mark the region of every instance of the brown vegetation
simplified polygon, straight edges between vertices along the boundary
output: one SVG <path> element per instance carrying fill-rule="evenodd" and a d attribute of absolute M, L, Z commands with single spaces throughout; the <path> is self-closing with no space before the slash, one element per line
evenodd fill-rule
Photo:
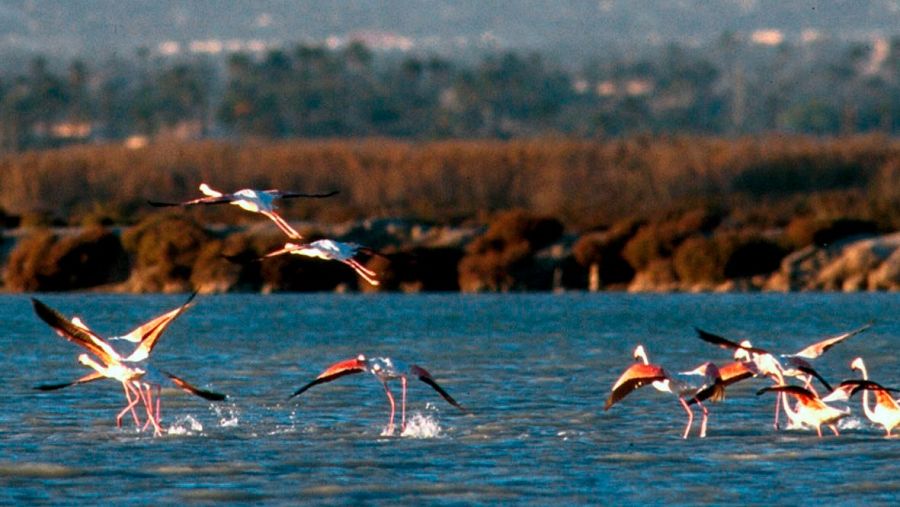
<path fill-rule="evenodd" d="M 846 238 L 900 230 L 900 143 L 876 136 L 839 139 L 784 138 L 737 139 L 640 137 L 605 141 L 554 140 L 409 142 L 388 140 L 157 144 L 133 151 L 120 146 L 91 146 L 22 154 L 0 158 L 0 217 L 6 225 L 36 228 L 19 242 L 7 261 L 5 286 L 12 290 L 60 290 L 91 287 L 120 281 L 129 264 L 133 267 L 125 291 L 251 291 L 364 289 L 351 270 L 338 263 L 285 256 L 260 262 L 254 260 L 285 242 L 269 222 L 228 205 L 161 212 L 146 205 L 145 200 L 179 200 L 198 195 L 197 186 L 202 180 L 225 190 L 274 187 L 302 191 L 341 190 L 335 198 L 283 202 L 283 214 L 292 221 L 317 219 L 321 231 L 297 224 L 309 240 L 324 235 L 373 247 L 385 254 L 364 259 L 384 281 L 377 290 L 512 290 L 586 287 L 587 272 L 595 265 L 600 287 L 637 290 L 667 288 L 716 288 L 728 280 L 751 279 L 777 271 L 785 256 L 806 247 L 832 245 Z M 78 238 L 58 237 L 42 228 L 61 223 L 92 226 Z M 236 234 L 201 223 L 255 224 Z M 127 225 L 119 236 L 95 227 L 113 223 Z M 333 224 L 365 217 L 350 227 Z M 890 280 L 869 285 L 890 286 Z M 482 235 L 472 235 L 487 223 Z"/>

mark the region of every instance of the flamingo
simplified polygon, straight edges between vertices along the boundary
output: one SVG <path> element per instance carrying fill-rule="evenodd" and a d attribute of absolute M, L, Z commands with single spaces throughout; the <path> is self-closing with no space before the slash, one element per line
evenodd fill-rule
<path fill-rule="evenodd" d="M 327 239 L 323 239 L 304 244 L 286 243 L 283 248 L 266 254 L 263 258 L 267 258 L 285 254 L 298 255 L 326 260 L 335 260 L 350 266 L 360 277 L 373 286 L 378 286 L 377 273 L 367 268 L 354 258 L 359 252 L 373 254 L 374 250 L 352 243 L 348 243 Z"/>
<path fill-rule="evenodd" d="M 605 411 L 633 391 L 649 383 L 659 391 L 674 394 L 688 415 L 688 420 L 683 436 L 683 440 L 688 437 L 694 416 L 688 402 L 695 403 L 702 409 L 700 437 L 705 438 L 708 418 L 708 410 L 701 401 L 721 401 L 724 397 L 724 385 L 718 368 L 711 362 L 705 363 L 693 370 L 674 375 L 667 373 L 662 367 L 650 363 L 643 346 L 639 344 L 634 351 L 633 356 L 638 362 L 627 368 L 614 385 L 604 405 Z M 702 381 L 697 381 L 694 376 L 703 376 Z"/>
<path fill-rule="evenodd" d="M 213 189 L 206 183 L 200 183 L 199 190 L 205 195 L 202 197 L 178 203 L 147 201 L 151 205 L 159 207 L 188 206 L 200 204 L 209 205 L 229 203 L 250 212 L 259 213 L 269 218 L 291 239 L 302 239 L 301 235 L 294 229 L 277 213 L 274 201 L 278 199 L 301 198 L 325 198 L 335 195 L 339 191 L 334 191 L 322 194 L 308 194 L 293 192 L 286 192 L 275 189 L 264 190 L 248 189 L 242 189 L 230 194 L 223 193 Z"/>
<path fill-rule="evenodd" d="M 866 367 L 862 358 L 858 357 L 851 361 L 851 369 L 860 371 L 863 377 L 863 381 L 855 380 L 843 381 L 829 398 L 847 399 L 858 391 L 863 390 L 862 408 L 867 418 L 874 423 L 880 425 L 885 429 L 887 438 L 892 435 L 892 429 L 900 423 L 900 405 L 889 393 L 894 390 L 873 382 L 869 381 Z M 873 391 L 875 396 L 874 407 L 870 406 L 868 395 L 868 391 Z"/>
<path fill-rule="evenodd" d="M 125 414 L 131 412 L 136 425 L 140 426 L 140 421 L 134 410 L 136 404 L 143 401 L 148 417 L 145 428 L 152 423 L 155 435 L 162 434 L 159 425 L 161 379 L 166 378 L 177 386 L 190 393 L 216 402 L 225 399 L 224 395 L 196 388 L 177 376 L 166 372 L 158 372 L 147 363 L 150 353 L 168 324 L 189 306 L 196 293 L 193 293 L 185 304 L 139 327 L 126 337 L 138 331 L 143 332 L 140 342 L 129 356 L 123 357 L 105 340 L 92 331 L 79 319 L 67 320 L 60 313 L 33 297 L 32 301 L 36 314 L 64 338 L 82 347 L 95 356 L 100 362 L 83 353 L 78 358 L 80 363 L 93 369 L 93 372 L 69 383 L 42 385 L 37 388 L 41 390 L 53 390 L 106 378 L 117 380 L 122 384 L 128 403 L 116 416 L 117 427 L 121 426 L 121 421 Z M 156 387 L 156 403 L 154 408 L 152 387 Z"/>
<path fill-rule="evenodd" d="M 293 393 L 289 399 L 299 395 L 315 385 L 332 381 L 347 375 L 365 372 L 372 374 L 381 382 L 390 404 L 391 409 L 389 423 L 385 433 L 392 434 L 394 429 L 395 411 L 395 400 L 388 386 L 388 381 L 399 379 L 402 387 L 401 416 L 401 434 L 405 428 L 405 423 L 407 380 L 410 376 L 415 377 L 432 387 L 443 398 L 451 405 L 467 413 L 463 407 L 441 387 L 437 384 L 430 373 L 420 366 L 413 364 L 409 365 L 386 357 L 377 357 L 369 358 L 361 354 L 355 358 L 338 362 L 330 366 L 316 378 Z"/>
<path fill-rule="evenodd" d="M 762 388 L 757 393 L 757 396 L 767 392 L 776 392 L 780 396 L 791 395 L 797 399 L 797 405 L 792 409 L 785 399 L 784 408 L 792 419 L 816 428 L 818 436 L 822 437 L 821 425 L 826 425 L 833 431 L 835 435 L 839 435 L 836 425 L 839 420 L 849 415 L 849 410 L 842 411 L 828 405 L 815 393 L 803 387 L 791 385 L 780 385 Z"/>
<path fill-rule="evenodd" d="M 739 361 L 744 362 L 755 375 L 769 377 L 777 385 L 785 385 L 785 376 L 800 378 L 805 384 L 805 388 L 815 391 L 811 384 L 813 378 L 818 379 L 828 391 L 832 391 L 832 387 L 812 366 L 808 361 L 818 358 L 828 350 L 839 343 L 868 329 L 872 324 L 867 324 L 857 329 L 818 341 L 793 354 L 782 354 L 778 357 L 763 348 L 753 347 L 749 339 L 738 343 L 727 339 L 721 336 L 696 328 L 699 337 L 703 340 L 721 347 L 734 350 L 734 358 Z M 774 426 L 778 430 L 781 395 L 776 400 Z M 784 361 L 787 367 L 782 364 L 779 357 Z M 791 412 L 786 412 L 790 417 Z"/>

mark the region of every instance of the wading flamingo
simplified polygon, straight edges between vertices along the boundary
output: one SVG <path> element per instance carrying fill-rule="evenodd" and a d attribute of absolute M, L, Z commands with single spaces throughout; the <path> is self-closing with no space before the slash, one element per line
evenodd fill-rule
<path fill-rule="evenodd" d="M 395 407 L 395 400 L 388 386 L 388 381 L 399 379 L 401 383 L 402 394 L 401 405 L 401 434 L 405 427 L 405 415 L 407 383 L 408 377 L 415 377 L 432 387 L 442 397 L 449 403 L 463 411 L 468 412 L 461 405 L 436 383 L 431 374 L 423 368 L 414 364 L 410 365 L 384 357 L 368 358 L 361 354 L 356 358 L 338 362 L 330 366 L 315 379 L 294 392 L 289 398 L 296 397 L 315 385 L 332 381 L 344 376 L 352 374 L 367 372 L 375 376 L 382 384 L 390 404 L 391 409 L 389 423 L 386 433 L 391 435 L 394 429 Z"/>
<path fill-rule="evenodd" d="M 301 235 L 288 224 L 276 211 L 275 199 L 303 198 L 324 198 L 332 196 L 339 192 L 335 191 L 322 194 L 308 194 L 293 192 L 286 192 L 275 189 L 266 190 L 242 189 L 232 193 L 223 193 L 213 189 L 207 183 L 201 183 L 199 190 L 205 195 L 203 197 L 178 203 L 148 201 L 151 205 L 159 207 L 202 205 L 231 204 L 250 212 L 259 213 L 269 218 L 291 239 L 302 239 Z"/>
<path fill-rule="evenodd" d="M 266 254 L 263 258 L 267 258 L 287 254 L 298 255 L 325 260 L 335 260 L 343 263 L 354 269 L 358 275 L 371 285 L 378 286 L 380 282 L 376 279 L 377 273 L 367 268 L 354 258 L 357 254 L 362 253 L 377 255 L 374 250 L 351 243 L 346 243 L 328 239 L 323 239 L 304 244 L 286 243 L 283 248 Z"/>
<path fill-rule="evenodd" d="M 755 375 L 769 377 L 777 385 L 785 385 L 784 377 L 793 377 L 798 378 L 805 383 L 805 387 L 815 392 L 811 383 L 813 378 L 819 380 L 828 392 L 832 392 L 832 387 L 812 366 L 808 361 L 818 358 L 828 350 L 839 343 L 868 329 L 872 324 L 868 324 L 857 329 L 818 341 L 793 354 L 782 354 L 778 357 L 764 349 L 752 346 L 751 342 L 747 340 L 738 343 L 718 335 L 695 328 L 701 340 L 729 349 L 734 350 L 734 358 L 739 361 L 744 362 Z M 774 426 L 777 430 L 779 426 L 779 415 L 782 396 L 777 396 L 776 400 Z"/>
<path fill-rule="evenodd" d="M 822 437 L 821 425 L 826 425 L 833 431 L 835 435 L 839 435 L 836 425 L 839 420 L 850 415 L 850 410 L 843 411 L 827 405 L 820 397 L 810 390 L 803 387 L 790 385 L 783 385 L 763 388 L 757 392 L 757 396 L 769 392 L 775 392 L 779 396 L 792 395 L 798 402 L 795 408 L 791 408 L 786 399 L 784 401 L 784 408 L 792 419 L 815 428 L 819 437 Z"/>
<path fill-rule="evenodd" d="M 650 363 L 642 345 L 638 345 L 632 355 L 637 362 L 625 370 L 613 386 L 611 392 L 604 405 L 604 410 L 607 410 L 634 390 L 649 384 L 659 391 L 675 394 L 689 417 L 683 436 L 684 440 L 688 437 L 694 416 L 688 402 L 695 403 L 702 409 L 700 437 L 705 438 L 708 418 L 708 410 L 701 401 L 719 401 L 724 398 L 724 386 L 718 368 L 711 362 L 705 363 L 693 370 L 672 375 L 659 366 Z"/>
<path fill-rule="evenodd" d="M 851 368 L 861 372 L 864 380 L 850 380 L 842 382 L 835 391 L 835 392 L 826 399 L 847 399 L 860 390 L 863 390 L 862 408 L 867 418 L 874 423 L 880 425 L 885 429 L 887 438 L 892 435 L 892 429 L 900 423 L 900 404 L 889 394 L 897 390 L 888 388 L 868 380 L 868 375 L 866 367 L 861 357 L 857 357 L 851 363 Z M 874 407 L 870 406 L 868 394 L 869 390 L 874 392 Z"/>
<path fill-rule="evenodd" d="M 209 400 L 218 401 L 225 399 L 224 395 L 196 388 L 175 375 L 165 372 L 158 372 L 147 364 L 150 352 L 169 323 L 190 305 L 195 292 L 187 302 L 180 307 L 139 327 L 144 333 L 137 347 L 129 356 L 123 357 L 106 341 L 93 332 L 79 319 L 68 320 L 58 312 L 40 301 L 32 297 L 35 313 L 56 331 L 62 337 L 84 348 L 96 357 L 98 361 L 85 354 L 79 356 L 79 362 L 95 371 L 73 382 L 38 386 L 42 390 L 53 390 L 105 378 L 111 378 L 121 382 L 129 404 L 116 416 L 117 426 L 121 426 L 121 418 L 130 411 L 137 425 L 141 425 L 133 407 L 142 400 L 147 411 L 148 419 L 144 426 L 153 425 L 155 434 L 160 434 L 161 430 L 159 426 L 160 402 L 159 396 L 162 380 L 167 379 L 177 386 L 190 393 Z M 157 397 L 154 405 L 152 387 L 156 387 Z"/>

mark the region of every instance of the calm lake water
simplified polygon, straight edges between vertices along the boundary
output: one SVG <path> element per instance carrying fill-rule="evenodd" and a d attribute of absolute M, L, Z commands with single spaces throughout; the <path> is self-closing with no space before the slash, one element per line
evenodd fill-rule
<path fill-rule="evenodd" d="M 171 388 L 163 391 L 163 438 L 137 432 L 129 421 L 118 430 L 113 419 L 125 400 L 119 384 L 106 380 L 50 393 L 33 391 L 36 384 L 71 380 L 87 372 L 75 360 L 81 350 L 56 335 L 33 314 L 28 296 L 0 296 L 0 315 L 6 328 L 0 337 L 0 503 L 109 503 L 139 505 L 216 502 L 267 504 L 473 504 L 800 503 L 896 503 L 900 489 L 900 439 L 888 439 L 862 416 L 857 398 L 838 438 L 828 432 L 821 440 L 810 430 L 775 431 L 771 425 L 773 398 L 753 394 L 768 383 L 756 378 L 730 388 L 727 401 L 712 406 L 708 438 L 681 440 L 685 416 L 675 398 L 645 387 L 605 413 L 602 408 L 610 387 L 629 363 L 634 345 L 644 343 L 653 362 L 681 371 L 707 360 L 727 361 L 730 355 L 695 338 L 694 325 L 776 351 L 793 352 L 814 341 L 875 321 L 873 328 L 832 349 L 815 364 L 830 381 L 851 377 L 849 361 L 863 355 L 873 379 L 900 386 L 900 294 L 629 295 L 625 294 L 503 295 L 287 295 L 204 296 L 171 326 L 154 351 L 153 363 L 202 387 L 229 394 L 229 400 L 215 404 Z M 382 436 L 390 409 L 379 382 L 369 375 L 348 376 L 287 401 L 288 396 L 331 364 L 360 354 L 389 356 L 424 366 L 471 414 L 458 412 L 421 381 L 410 383 L 408 406 L 413 420 L 403 436 Z M 38 297 L 68 315 L 79 315 L 102 335 L 117 335 L 180 304 L 186 296 L 74 295 L 45 294 Z"/>

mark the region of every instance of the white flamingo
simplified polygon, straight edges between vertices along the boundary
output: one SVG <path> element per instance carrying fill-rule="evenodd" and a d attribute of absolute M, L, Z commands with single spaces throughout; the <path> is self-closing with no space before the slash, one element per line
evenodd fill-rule
<path fill-rule="evenodd" d="M 696 403 L 702 409 L 702 419 L 700 433 L 701 438 L 705 438 L 708 418 L 708 409 L 701 403 L 706 400 L 718 401 L 724 398 L 724 385 L 718 368 L 711 362 L 705 363 L 693 370 L 674 374 L 667 373 L 661 366 L 649 363 L 643 345 L 638 345 L 633 354 L 637 362 L 625 370 L 613 386 L 604 406 L 604 410 L 608 410 L 616 403 L 633 391 L 649 383 L 659 391 L 674 394 L 688 415 L 688 421 L 683 434 L 684 440 L 688 437 L 694 416 L 689 404 Z"/>
<path fill-rule="evenodd" d="M 32 297 L 35 313 L 64 338 L 82 347 L 95 356 L 96 360 L 85 353 L 77 357 L 81 364 L 91 368 L 95 371 L 70 383 L 37 386 L 42 390 L 53 390 L 106 378 L 117 380 L 122 384 L 128 402 L 126 406 L 116 417 L 117 426 L 121 426 L 121 419 L 130 411 L 137 426 L 141 424 L 133 408 L 143 400 L 148 419 L 144 426 L 153 425 L 155 435 L 161 434 L 160 422 L 160 394 L 162 381 L 168 380 L 185 391 L 209 400 L 219 401 L 225 399 L 224 395 L 196 388 L 175 375 L 165 372 L 158 372 L 147 363 L 150 353 L 167 326 L 190 305 L 195 293 L 181 306 L 140 326 L 126 336 L 141 336 L 138 345 L 130 355 L 123 357 L 108 342 L 92 331 L 78 318 L 69 321 L 61 314 L 40 301 Z M 156 399 L 154 404 L 153 387 L 156 387 Z"/>
<path fill-rule="evenodd" d="M 389 423 L 386 433 L 391 435 L 394 429 L 395 407 L 395 400 L 388 386 L 388 381 L 399 379 L 402 387 L 401 414 L 401 434 L 405 427 L 405 414 L 407 383 L 407 377 L 415 377 L 432 387 L 442 397 L 449 403 L 461 410 L 466 411 L 460 404 L 435 382 L 431 374 L 423 368 L 414 364 L 410 365 L 385 357 L 368 358 L 362 354 L 355 358 L 338 362 L 330 366 L 315 379 L 294 392 L 289 398 L 297 396 L 314 386 L 323 383 L 329 382 L 341 377 L 352 374 L 367 372 L 375 376 L 382 384 L 391 406 Z"/>
<path fill-rule="evenodd" d="M 269 218 L 291 239 L 302 239 L 301 235 L 286 222 L 276 211 L 275 199 L 302 198 L 323 198 L 333 196 L 339 192 L 334 191 L 323 194 L 308 194 L 282 191 L 275 189 L 264 190 L 248 189 L 242 189 L 232 193 L 225 193 L 212 189 L 207 183 L 200 183 L 199 190 L 206 196 L 178 203 L 174 203 L 154 201 L 147 201 L 152 205 L 157 207 L 202 205 L 231 204 L 250 212 L 259 213 Z"/>
<path fill-rule="evenodd" d="M 374 251 L 356 244 L 337 241 L 329 239 L 322 239 L 308 243 L 297 244 L 288 242 L 280 249 L 267 254 L 262 258 L 267 258 L 287 254 L 297 255 L 326 260 L 333 260 L 341 262 L 351 267 L 360 277 L 373 286 L 378 286 L 377 274 L 360 263 L 355 257 L 359 252 L 374 253 Z"/>

